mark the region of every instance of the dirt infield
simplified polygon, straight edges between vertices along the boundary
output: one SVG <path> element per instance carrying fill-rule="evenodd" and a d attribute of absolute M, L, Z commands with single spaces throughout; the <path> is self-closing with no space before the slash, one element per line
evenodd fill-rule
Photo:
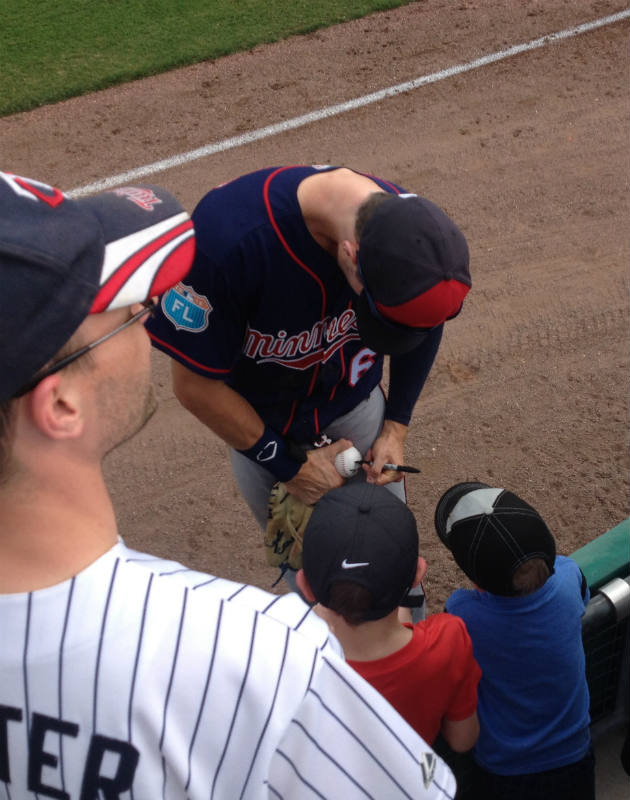
<path fill-rule="evenodd" d="M 569 553 L 628 516 L 628 52 L 627 20 L 478 68 L 312 124 L 184 164 L 143 179 L 173 190 L 189 210 L 212 185 L 264 165 L 291 163 L 342 163 L 389 178 L 441 205 L 462 226 L 470 244 L 473 287 L 462 314 L 447 326 L 436 364 L 418 404 L 408 437 L 407 460 L 423 471 L 407 480 L 409 501 L 421 530 L 421 548 L 430 563 L 426 584 L 430 610 L 436 611 L 462 578 L 436 540 L 431 519 L 441 491 L 459 480 L 476 479 L 515 490 L 539 509 L 556 535 L 560 553 Z M 623 10 L 620 0 L 425 1 L 313 34 L 0 120 L 1 167 L 69 189 L 425 75 Z M 168 359 L 153 353 L 162 406 L 141 435 L 110 456 L 106 468 L 123 535 L 129 544 L 215 573 L 269 588 L 277 573 L 264 565 L 260 537 L 232 481 L 223 444 L 175 402 L 170 387 Z"/>

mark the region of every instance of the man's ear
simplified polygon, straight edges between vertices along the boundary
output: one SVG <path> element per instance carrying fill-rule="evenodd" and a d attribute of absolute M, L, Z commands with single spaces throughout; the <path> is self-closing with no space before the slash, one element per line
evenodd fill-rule
<path fill-rule="evenodd" d="M 296 578 L 297 585 L 305 599 L 309 602 L 312 603 L 316 602 L 316 599 L 312 591 L 304 573 L 304 569 L 300 569 L 297 573 Z"/>
<path fill-rule="evenodd" d="M 350 240 L 342 240 L 338 246 L 338 262 L 350 286 L 356 294 L 360 294 L 363 289 L 363 284 L 359 273 L 357 261 L 358 245 L 356 241 Z"/>
<path fill-rule="evenodd" d="M 423 579 L 426 573 L 427 569 L 427 563 L 425 559 L 421 557 L 418 557 L 418 564 L 416 574 L 414 581 L 413 586 L 414 587 L 418 586 Z"/>
<path fill-rule="evenodd" d="M 342 240 L 341 245 L 342 250 L 345 256 L 356 266 L 357 264 L 358 242 L 351 240 Z"/>
<path fill-rule="evenodd" d="M 41 433 L 53 439 L 62 439 L 77 438 L 82 434 L 84 427 L 84 419 L 78 390 L 72 388 L 72 383 L 63 379 L 60 374 L 56 373 L 43 379 L 25 399 L 29 406 L 29 412 L 33 422 Z"/>

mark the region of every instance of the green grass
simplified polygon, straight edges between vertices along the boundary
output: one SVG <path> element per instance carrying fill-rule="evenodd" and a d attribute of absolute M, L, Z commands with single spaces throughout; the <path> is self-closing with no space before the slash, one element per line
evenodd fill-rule
<path fill-rule="evenodd" d="M 369 13 L 408 4 L 408 0 L 243 0 L 78 0 L 4 0 L 0 14 L 0 117 L 182 66 L 210 59 L 333 24 L 364 16 Z"/>

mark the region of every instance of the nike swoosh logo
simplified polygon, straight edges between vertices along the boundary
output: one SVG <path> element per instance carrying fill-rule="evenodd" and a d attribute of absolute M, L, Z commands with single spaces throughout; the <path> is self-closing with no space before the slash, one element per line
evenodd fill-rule
<path fill-rule="evenodd" d="M 349 562 L 344 558 L 341 565 L 342 569 L 351 569 L 364 566 L 368 566 L 371 562 Z"/>

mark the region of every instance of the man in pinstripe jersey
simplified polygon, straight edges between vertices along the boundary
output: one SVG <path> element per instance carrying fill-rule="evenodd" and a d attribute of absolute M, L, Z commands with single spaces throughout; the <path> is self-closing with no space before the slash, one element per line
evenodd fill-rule
<path fill-rule="evenodd" d="M 115 517 L 100 467 L 104 454 L 139 430 L 156 406 L 150 380 L 149 341 L 140 323 L 150 311 L 149 299 L 184 278 L 195 247 L 190 219 L 172 197 L 158 187 L 128 187 L 76 202 L 47 185 L 0 172 L 0 643 L 0 798 L 224 798 L 301 797 L 453 798 L 456 785 L 449 769 L 380 696 L 346 666 L 324 623 L 294 594 L 276 597 L 256 588 L 225 581 L 127 548 L 117 534 Z"/>

